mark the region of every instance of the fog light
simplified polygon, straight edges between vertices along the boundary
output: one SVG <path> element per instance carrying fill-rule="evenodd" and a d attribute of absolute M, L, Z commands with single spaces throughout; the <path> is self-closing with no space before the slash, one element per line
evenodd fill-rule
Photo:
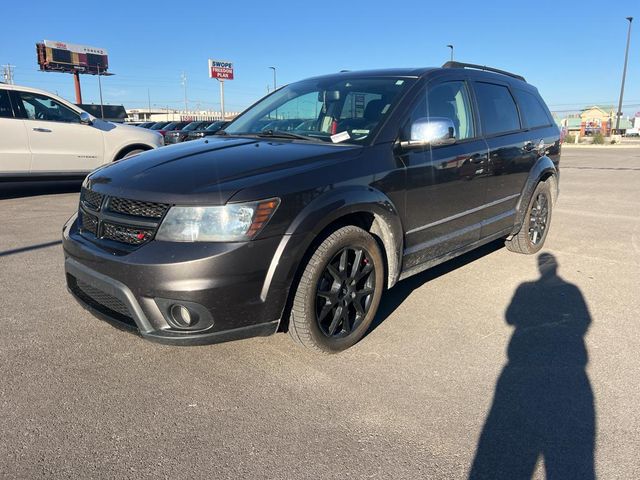
<path fill-rule="evenodd" d="M 178 304 L 173 304 L 170 309 L 170 313 L 173 321 L 180 327 L 190 327 L 197 321 L 197 317 L 193 316 L 188 308 L 182 305 Z"/>

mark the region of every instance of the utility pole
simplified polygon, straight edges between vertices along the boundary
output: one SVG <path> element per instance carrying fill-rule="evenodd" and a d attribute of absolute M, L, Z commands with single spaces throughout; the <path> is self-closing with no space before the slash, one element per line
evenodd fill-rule
<path fill-rule="evenodd" d="M 622 115 L 622 107 L 626 74 L 627 69 L 628 55 L 630 42 L 630 38 L 631 28 L 633 17 L 626 17 L 629 23 L 628 27 L 628 31 L 623 72 L 620 94 L 617 114 L 616 117 L 616 129 L 615 127 L 616 134 L 619 134 L 620 119 Z"/>
<path fill-rule="evenodd" d="M 150 95 L 150 91 L 148 87 L 147 91 L 148 89 L 148 115 L 147 120 L 149 120 L 151 115 L 151 108 Z"/>
<path fill-rule="evenodd" d="M 10 64 L 6 64 L 2 66 L 4 71 L 3 74 L 4 81 L 8 84 L 13 84 L 13 70 L 15 67 Z"/>
<path fill-rule="evenodd" d="M 181 76 L 182 81 L 182 85 L 184 88 L 184 92 L 185 110 L 185 115 L 188 111 L 187 91 L 187 77 L 185 73 L 183 72 Z"/>

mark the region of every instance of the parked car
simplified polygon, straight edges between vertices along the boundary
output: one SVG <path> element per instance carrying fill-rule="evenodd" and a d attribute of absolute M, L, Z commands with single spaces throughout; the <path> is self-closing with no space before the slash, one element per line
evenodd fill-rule
<path fill-rule="evenodd" d="M 152 126 L 148 127 L 151 130 L 158 131 L 162 129 L 164 127 L 171 123 L 170 121 L 158 121 L 160 122 L 155 122 Z"/>
<path fill-rule="evenodd" d="M 188 124 L 183 128 L 179 130 L 175 130 L 165 133 L 165 144 L 173 144 L 183 142 L 191 132 L 199 129 L 203 129 L 207 127 L 211 122 L 203 121 L 195 121 Z"/>
<path fill-rule="evenodd" d="M 157 131 L 163 135 L 164 137 L 165 135 L 165 142 L 166 140 L 166 133 L 172 131 L 179 130 L 183 128 L 191 122 L 181 121 L 175 121 L 169 123 Z"/>
<path fill-rule="evenodd" d="M 136 126 L 147 129 L 156 124 L 158 122 L 143 122 Z"/>
<path fill-rule="evenodd" d="M 401 280 L 496 239 L 505 239 L 508 250 L 528 254 L 538 252 L 545 242 L 557 193 L 561 146 L 558 129 L 537 90 L 518 75 L 487 67 L 450 62 L 441 68 L 397 69 L 333 74 L 292 83 L 263 98 L 216 134 L 202 142 L 177 145 L 170 149 L 147 152 L 129 161 L 106 166 L 89 175 L 83 185 L 78 212 L 63 228 L 66 280 L 73 295 L 95 315 L 132 327 L 146 338 L 173 344 L 200 344 L 287 331 L 295 342 L 320 352 L 334 353 L 354 345 L 370 328 L 384 291 Z M 501 281 L 496 272 L 486 272 L 483 282 Z M 278 130 L 278 121 L 285 125 L 298 124 L 293 130 Z"/>
<path fill-rule="evenodd" d="M 41 90 L 17 85 L 0 84 L 0 180 L 68 179 L 81 178 L 100 165 L 131 156 L 163 145 L 163 139 L 161 135 L 131 126 L 104 121 L 90 115 L 73 104 L 57 96 Z"/>
<path fill-rule="evenodd" d="M 214 121 L 205 128 L 201 128 L 190 132 L 185 140 L 188 141 L 197 139 L 213 135 L 217 132 L 225 127 L 229 122 L 223 121 Z"/>

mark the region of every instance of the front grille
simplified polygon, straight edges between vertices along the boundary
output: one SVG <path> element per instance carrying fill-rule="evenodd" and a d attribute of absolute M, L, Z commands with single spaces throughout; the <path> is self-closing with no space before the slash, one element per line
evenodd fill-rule
<path fill-rule="evenodd" d="M 105 244 L 109 247 L 127 251 L 144 244 L 152 240 L 160 224 L 160 221 L 170 207 L 168 204 L 135 200 L 117 197 L 111 197 L 83 188 L 79 209 L 80 223 L 80 234 L 94 241 L 106 240 L 123 244 L 121 248 L 113 244 Z"/>
<path fill-rule="evenodd" d="M 84 231 L 88 231 L 94 235 L 97 235 L 97 222 L 98 224 L 97 218 L 91 215 L 81 211 L 81 227 Z"/>
<path fill-rule="evenodd" d="M 84 205 L 93 210 L 99 210 L 103 199 L 103 195 L 93 191 L 87 189 L 83 187 L 81 190 L 81 195 L 80 199 L 84 204 Z"/>
<path fill-rule="evenodd" d="M 109 294 L 68 274 L 69 286 L 73 293 L 83 302 L 92 308 L 109 317 L 132 326 L 136 326 L 130 311 L 126 304 L 114 296 Z"/>
<path fill-rule="evenodd" d="M 154 231 L 135 227 L 132 227 L 104 222 L 103 227 L 102 238 L 132 245 L 140 245 L 150 240 L 153 235 Z"/>
<path fill-rule="evenodd" d="M 166 204 L 140 201 L 122 198 L 113 197 L 109 200 L 108 209 L 111 211 L 128 215 L 150 218 L 161 218 L 170 206 Z"/>

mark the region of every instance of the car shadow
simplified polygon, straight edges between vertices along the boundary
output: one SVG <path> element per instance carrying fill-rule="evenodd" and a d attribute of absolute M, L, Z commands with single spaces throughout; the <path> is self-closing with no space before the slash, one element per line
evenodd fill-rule
<path fill-rule="evenodd" d="M 70 193 L 80 192 L 82 180 L 61 180 L 63 181 L 13 182 L 0 182 L 0 200 L 4 199 L 19 198 L 35 196 L 55 194 Z"/>
<path fill-rule="evenodd" d="M 515 328 L 507 349 L 508 360 L 497 382 L 493 402 L 479 439 L 475 456 L 469 475 L 469 480 L 486 479 L 531 479 L 539 460 L 543 460 L 547 479 L 595 479 L 594 460 L 595 434 L 596 423 L 593 392 L 585 368 L 589 360 L 584 338 L 592 320 L 583 296 L 578 287 L 563 280 L 557 273 L 558 263 L 553 255 L 544 252 L 537 258 L 541 277 L 534 282 L 523 283 L 517 289 L 506 312 L 506 322 Z"/>
<path fill-rule="evenodd" d="M 35 250 L 47 248 L 58 245 L 62 244 L 62 240 L 55 240 L 57 241 L 52 241 L 18 248 L 4 251 L 0 251 L 0 257 L 18 254 L 28 252 Z"/>
<path fill-rule="evenodd" d="M 392 288 L 385 292 L 382 296 L 378 311 L 366 335 L 370 334 L 388 318 L 406 299 L 413 291 L 428 282 L 453 271 L 499 250 L 504 247 L 504 240 L 500 239 L 489 243 L 460 256 L 417 274 L 399 282 Z"/>

